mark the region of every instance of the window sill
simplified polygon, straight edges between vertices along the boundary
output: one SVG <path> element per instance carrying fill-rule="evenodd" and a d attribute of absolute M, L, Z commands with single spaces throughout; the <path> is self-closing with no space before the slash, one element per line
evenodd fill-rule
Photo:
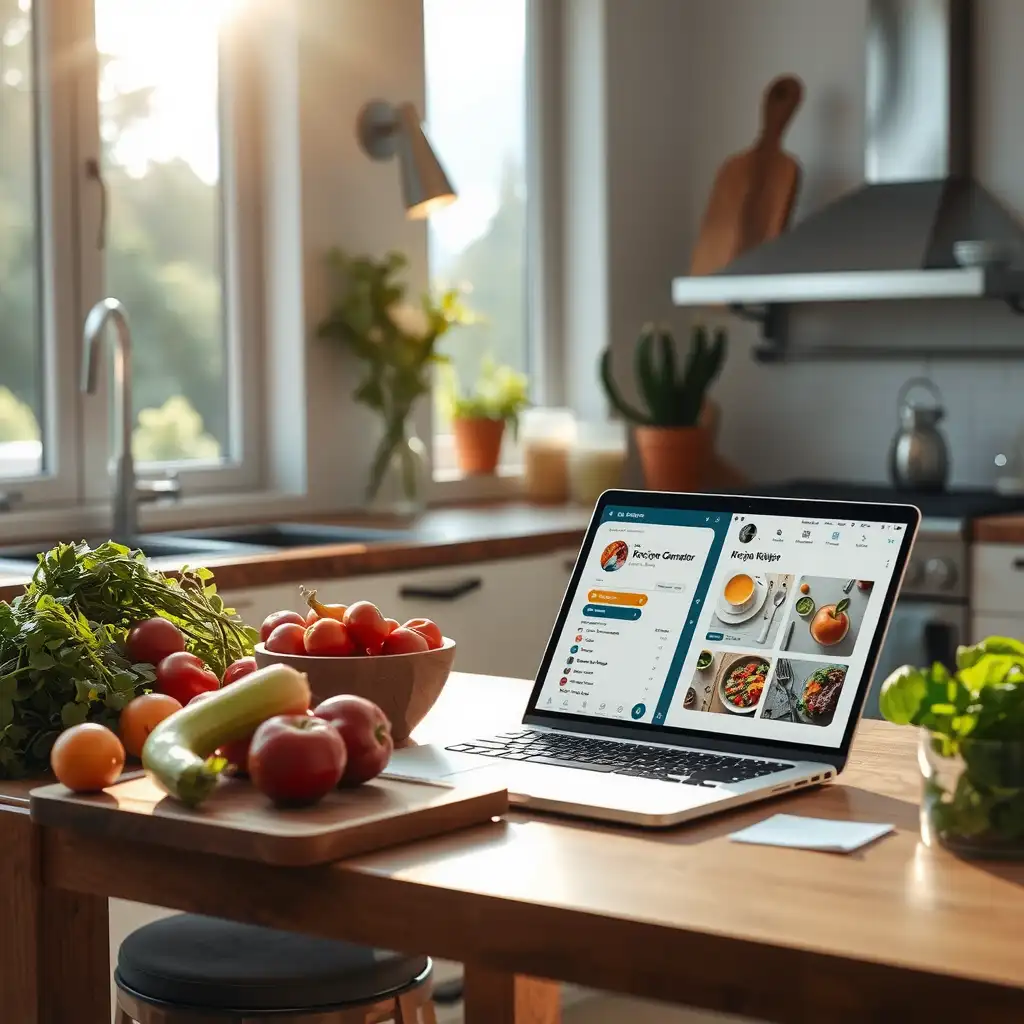
<path fill-rule="evenodd" d="M 435 470 L 430 498 L 431 504 L 440 503 L 449 504 L 453 502 L 486 500 L 496 498 L 514 498 L 520 496 L 522 489 L 522 467 L 513 465 L 499 466 L 497 473 L 492 475 L 467 476 L 456 470 Z"/>

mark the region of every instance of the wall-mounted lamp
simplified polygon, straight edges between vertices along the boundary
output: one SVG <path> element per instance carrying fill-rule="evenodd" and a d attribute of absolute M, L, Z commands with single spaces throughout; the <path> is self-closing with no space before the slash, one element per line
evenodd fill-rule
<path fill-rule="evenodd" d="M 364 106 L 357 119 L 357 134 L 361 147 L 374 160 L 385 160 L 398 156 L 404 203 L 409 219 L 424 219 L 437 210 L 454 202 L 457 196 L 423 131 L 419 116 L 412 103 L 392 104 L 375 99 Z"/>

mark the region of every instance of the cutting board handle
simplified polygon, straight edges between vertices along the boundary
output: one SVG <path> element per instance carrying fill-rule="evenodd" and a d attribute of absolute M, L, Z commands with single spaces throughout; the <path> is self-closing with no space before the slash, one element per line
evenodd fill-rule
<path fill-rule="evenodd" d="M 801 80 L 796 75 L 784 75 L 776 78 L 768 85 L 763 96 L 762 117 L 762 129 L 759 143 L 780 146 L 783 134 L 803 99 L 804 88 Z"/>

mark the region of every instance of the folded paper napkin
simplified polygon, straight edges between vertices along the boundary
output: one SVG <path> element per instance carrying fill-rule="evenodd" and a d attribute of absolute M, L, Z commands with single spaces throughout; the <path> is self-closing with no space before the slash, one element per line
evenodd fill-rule
<path fill-rule="evenodd" d="M 730 839 L 737 842 L 841 853 L 849 853 L 893 831 L 894 825 L 813 818 L 786 814 L 778 814 L 730 835 Z"/>

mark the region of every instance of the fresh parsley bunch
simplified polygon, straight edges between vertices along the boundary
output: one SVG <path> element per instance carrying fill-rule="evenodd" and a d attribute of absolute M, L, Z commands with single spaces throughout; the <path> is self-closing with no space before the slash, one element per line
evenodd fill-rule
<path fill-rule="evenodd" d="M 125 640 L 132 624 L 158 615 L 174 623 L 185 635 L 187 648 L 202 659 L 220 676 L 231 661 L 251 653 L 257 634 L 242 623 L 217 594 L 209 569 L 184 570 L 177 580 L 150 569 L 141 553 L 111 542 L 93 549 L 80 545 L 62 544 L 39 557 L 39 564 L 25 593 L 10 604 L 0 603 L 0 777 L 18 777 L 46 769 L 52 744 L 61 730 L 89 719 L 115 727 L 121 708 L 135 696 L 153 687 L 154 666 L 131 663 L 125 656 Z"/>

